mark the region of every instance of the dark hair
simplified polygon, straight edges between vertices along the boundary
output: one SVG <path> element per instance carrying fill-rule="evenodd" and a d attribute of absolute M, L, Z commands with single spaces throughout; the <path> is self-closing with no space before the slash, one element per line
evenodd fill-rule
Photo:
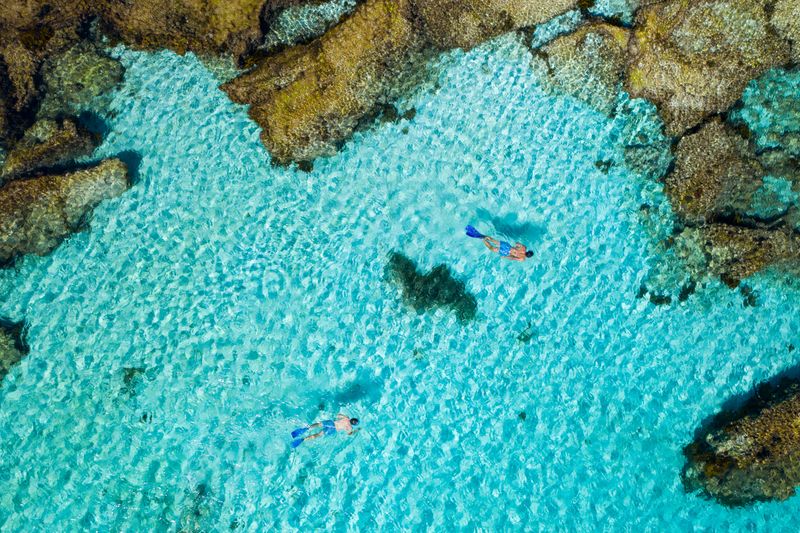
<path fill-rule="evenodd" d="M 525 256 L 528 258 L 532 257 L 534 255 L 533 252 L 533 251 L 528 250 L 530 251 L 526 251 Z"/>
<path fill-rule="evenodd" d="M 357 426 L 359 424 L 359 420 L 356 418 L 351 418 L 350 420 L 350 424 L 353 426 Z"/>

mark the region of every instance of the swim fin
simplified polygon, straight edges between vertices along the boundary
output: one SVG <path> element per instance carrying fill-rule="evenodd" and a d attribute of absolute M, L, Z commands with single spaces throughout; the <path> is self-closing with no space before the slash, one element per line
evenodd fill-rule
<path fill-rule="evenodd" d="M 296 438 L 299 437 L 307 432 L 309 428 L 306 426 L 307 427 L 298 428 L 292 431 L 291 434 L 292 438 Z"/>
<path fill-rule="evenodd" d="M 485 236 L 476 230 L 473 226 L 469 225 L 465 227 L 466 235 L 473 238 L 484 238 Z"/>
<path fill-rule="evenodd" d="M 291 443 L 291 447 L 293 448 L 297 448 L 304 440 L 304 438 L 295 438 Z"/>

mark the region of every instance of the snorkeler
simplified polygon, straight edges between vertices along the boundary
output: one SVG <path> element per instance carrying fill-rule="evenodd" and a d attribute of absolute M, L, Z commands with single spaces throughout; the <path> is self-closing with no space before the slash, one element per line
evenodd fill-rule
<path fill-rule="evenodd" d="M 533 252 L 526 249 L 525 244 L 517 243 L 513 246 L 509 243 L 504 241 L 500 241 L 491 237 L 483 235 L 470 225 L 466 227 L 466 233 L 469 237 L 481 239 L 486 247 L 490 249 L 492 252 L 497 253 L 502 257 L 514 261 L 522 261 L 533 256 Z"/>
<path fill-rule="evenodd" d="M 359 424 L 358 418 L 351 418 L 341 413 L 337 415 L 336 420 L 324 420 L 305 427 L 295 429 L 291 434 L 294 439 L 291 444 L 291 448 L 295 448 L 305 441 L 315 439 L 325 435 L 333 435 L 340 431 L 346 432 L 349 436 L 359 430 L 353 428 Z M 308 431 L 321 427 L 321 431 L 306 435 Z"/>

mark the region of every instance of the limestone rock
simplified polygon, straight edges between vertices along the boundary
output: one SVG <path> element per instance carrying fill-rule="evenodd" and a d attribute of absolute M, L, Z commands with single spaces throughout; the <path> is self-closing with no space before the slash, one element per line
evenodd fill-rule
<path fill-rule="evenodd" d="M 63 114 L 76 114 L 94 108 L 98 103 L 96 99 L 112 89 L 123 80 L 124 69 L 119 61 L 110 57 L 93 44 L 84 41 L 59 54 L 55 54 L 46 60 L 42 68 L 42 77 L 45 95 L 38 113 L 39 118 L 54 118 Z"/>
<path fill-rule="evenodd" d="M 16 257 L 26 254 L 44 255 L 50 252 L 69 234 L 79 229 L 85 216 L 103 200 L 117 196 L 126 190 L 129 184 L 126 165 L 118 159 L 108 159 L 93 167 L 62 175 L 46 176 L 24 180 L 12 181 L 0 189 L 0 264 L 7 263 Z"/>
<path fill-rule="evenodd" d="M 24 323 L 16 323 L 0 317 L 0 383 L 13 366 L 17 364 L 28 352 L 28 348 L 25 341 L 24 330 Z"/>
<path fill-rule="evenodd" d="M 789 42 L 776 35 L 769 23 L 763 2 L 755 0 L 738 1 L 722 0 L 676 0 L 643 7 L 637 13 L 635 30 L 631 42 L 626 88 L 632 96 L 647 98 L 656 104 L 664 119 L 668 134 L 679 135 L 709 116 L 726 110 L 738 99 L 749 81 L 772 67 L 787 64 L 791 55 Z"/>
<path fill-rule="evenodd" d="M 706 495 L 725 505 L 736 506 L 751 504 L 758 501 L 783 500 L 793 495 L 800 480 L 800 418 L 800 386 L 795 380 L 785 379 L 774 385 L 762 384 L 744 404 L 732 411 L 724 411 L 718 414 L 698 432 L 694 441 L 683 450 L 688 462 L 682 474 L 687 491 L 700 490 Z"/>
<path fill-rule="evenodd" d="M 672 203 L 674 211 L 688 224 L 698 224 L 710 221 L 720 216 L 733 216 L 747 211 L 753 193 L 760 187 L 765 173 L 746 141 L 720 120 L 716 119 L 706 124 L 696 133 L 683 137 L 677 145 L 674 171 L 666 178 L 665 191 Z"/>
<path fill-rule="evenodd" d="M 624 28 L 605 23 L 592 22 L 583 25 L 574 32 L 557 38 L 540 49 L 534 60 L 534 65 L 543 66 L 542 71 L 543 78 L 548 84 L 549 88 L 565 92 L 606 114 L 610 114 L 614 109 L 624 75 L 627 58 L 626 52 L 630 32 Z"/>
<path fill-rule="evenodd" d="M 79 127 L 71 119 L 66 119 L 59 123 L 53 120 L 40 120 L 27 130 L 24 137 L 10 150 L 0 171 L 0 185 L 9 180 L 32 172 L 38 169 L 44 169 L 65 164 L 73 159 L 91 154 L 96 145 L 96 139 L 88 132 Z"/>

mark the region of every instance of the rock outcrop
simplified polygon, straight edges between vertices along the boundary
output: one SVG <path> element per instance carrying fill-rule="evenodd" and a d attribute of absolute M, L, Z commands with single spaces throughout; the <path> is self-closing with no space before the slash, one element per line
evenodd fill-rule
<path fill-rule="evenodd" d="M 123 80 L 124 69 L 119 61 L 109 56 L 89 41 L 83 41 L 61 53 L 49 57 L 42 66 L 41 73 L 44 96 L 38 111 L 38 118 L 55 118 L 66 114 L 76 115 L 88 110 L 96 111 L 99 106 L 98 98 L 107 94 Z"/>
<path fill-rule="evenodd" d="M 753 0 L 742 1 L 718 0 L 674 0 L 643 7 L 637 12 L 635 30 L 631 40 L 629 65 L 626 80 L 626 88 L 633 97 L 645 97 L 656 104 L 664 120 L 669 134 L 679 135 L 711 115 L 725 111 L 739 98 L 748 82 L 770 68 L 788 63 L 790 58 L 790 45 L 788 40 L 779 36 L 770 24 L 766 2 Z"/>
<path fill-rule="evenodd" d="M 477 302 L 474 296 L 467 292 L 464 282 L 454 278 L 449 268 L 443 264 L 438 265 L 426 274 L 421 274 L 413 261 L 404 255 L 397 252 L 391 252 L 385 270 L 386 279 L 399 285 L 402 290 L 404 301 L 419 313 L 429 310 L 443 307 L 451 309 L 461 321 L 468 321 L 474 319 L 477 313 Z"/>
<path fill-rule="evenodd" d="M 760 501 L 783 500 L 795 494 L 795 487 L 800 484 L 800 424 L 800 384 L 794 379 L 785 379 L 776 385 L 762 384 L 743 405 L 731 411 L 722 411 L 696 433 L 696 439 L 683 450 L 688 462 L 683 473 L 684 486 L 688 492 L 699 490 L 706 496 L 728 506 L 742 506 Z"/>
<path fill-rule="evenodd" d="M 421 51 L 432 46 L 445 49 L 457 46 L 468 48 L 506 31 L 543 21 L 576 5 L 574 0 L 543 1 L 505 0 L 368 0 L 343 21 L 310 44 L 294 47 L 260 61 L 255 69 L 225 84 L 223 88 L 236 103 L 250 104 L 250 116 L 262 126 L 262 141 L 278 162 L 305 161 L 334 153 L 338 145 L 349 137 L 361 121 L 384 104 L 392 86 Z"/>
<path fill-rule="evenodd" d="M 614 109 L 624 76 L 627 62 L 627 50 L 630 31 L 621 27 L 599 22 L 591 22 L 583 25 L 574 32 L 557 38 L 540 49 L 534 57 L 534 67 L 539 69 L 542 77 L 552 90 L 568 94 L 584 102 L 605 114 L 611 114 Z"/>
<path fill-rule="evenodd" d="M 774 5 L 770 21 L 780 35 L 792 43 L 792 61 L 795 63 L 800 63 L 800 0 L 778 0 Z"/>
<path fill-rule="evenodd" d="M 722 216 L 729 217 L 746 212 L 754 191 L 760 187 L 765 171 L 757 161 L 747 141 L 719 119 L 715 119 L 706 124 L 696 133 L 685 136 L 679 142 L 675 151 L 675 170 L 666 178 L 665 191 L 679 217 L 688 224 L 699 224 L 712 221 Z"/>
<path fill-rule="evenodd" d="M 103 200 L 117 196 L 126 190 L 129 184 L 126 165 L 118 159 L 108 159 L 93 167 L 66 174 L 13 181 L 0 189 L 0 264 L 7 263 L 19 256 L 26 254 L 44 255 L 50 252 L 67 236 L 80 228 L 85 216 Z"/>
<path fill-rule="evenodd" d="M 260 20 L 261 11 L 265 4 L 264 0 L 176 0 L 166 4 L 160 0 L 136 0 L 129 2 L 109 1 L 99 13 L 102 19 L 105 31 L 123 41 L 126 45 L 141 49 L 152 50 L 167 48 L 181 54 L 191 51 L 200 55 L 212 55 L 227 54 L 238 57 L 254 46 L 261 35 Z"/>
<path fill-rule="evenodd" d="M 698 227 L 685 229 L 675 237 L 675 245 L 678 255 L 685 260 L 693 276 L 699 278 L 709 274 L 719 277 L 731 287 L 738 286 L 740 281 L 770 266 L 796 267 L 800 262 L 800 237 L 789 228 L 773 229 L 753 228 L 719 223 Z"/>
<path fill-rule="evenodd" d="M 69 162 L 77 158 L 90 155 L 96 146 L 97 140 L 93 135 L 79 127 L 71 119 L 65 119 L 60 123 L 53 120 L 40 120 L 27 130 L 24 136 L 8 153 L 0 172 L 0 186 L 10 180 L 33 172 L 39 169 L 46 169 L 59 166 Z"/>
<path fill-rule="evenodd" d="M 0 318 L 0 383 L 14 365 L 16 365 L 24 356 L 28 354 L 29 349 L 25 341 L 24 329 L 24 323 L 20 322 L 13 322 L 4 318 Z"/>

